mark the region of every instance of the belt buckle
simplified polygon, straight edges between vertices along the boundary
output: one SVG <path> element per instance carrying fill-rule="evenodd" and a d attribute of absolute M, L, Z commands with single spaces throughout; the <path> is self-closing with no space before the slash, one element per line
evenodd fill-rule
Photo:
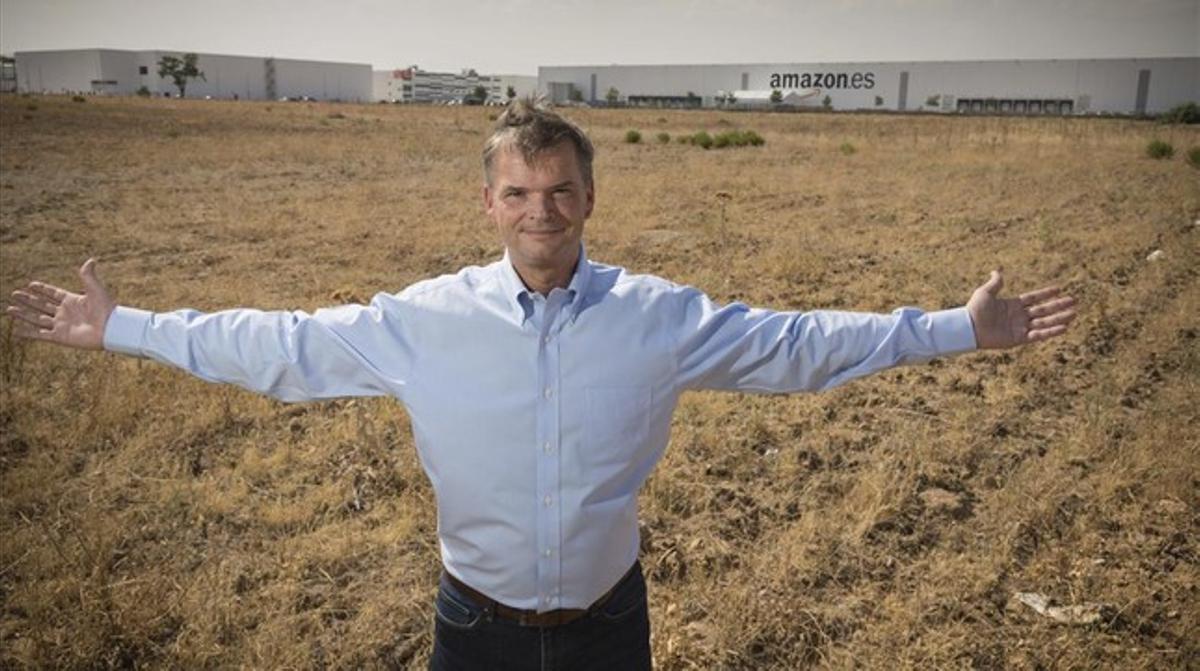
<path fill-rule="evenodd" d="M 555 627 L 567 624 L 583 616 L 588 611 L 579 611 L 564 609 L 559 609 L 542 613 L 523 611 L 515 619 L 520 626 L 531 627 Z"/>

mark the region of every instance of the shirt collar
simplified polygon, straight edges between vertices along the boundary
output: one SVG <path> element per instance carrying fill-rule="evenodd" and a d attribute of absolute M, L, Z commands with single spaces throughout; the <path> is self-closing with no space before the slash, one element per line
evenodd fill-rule
<path fill-rule="evenodd" d="M 576 319 L 583 307 L 592 276 L 592 270 L 591 265 L 586 255 L 586 251 L 581 241 L 576 269 L 568 288 L 570 294 L 572 322 Z"/>
<path fill-rule="evenodd" d="M 512 264 L 507 248 L 500 264 L 500 282 L 506 297 L 510 301 L 516 317 L 522 322 L 529 317 L 522 296 L 529 300 L 531 292 L 526 287 Z M 592 269 L 583 244 L 581 243 L 576 267 L 567 289 L 572 321 L 576 319 L 583 306 L 586 294 L 592 275 Z"/>

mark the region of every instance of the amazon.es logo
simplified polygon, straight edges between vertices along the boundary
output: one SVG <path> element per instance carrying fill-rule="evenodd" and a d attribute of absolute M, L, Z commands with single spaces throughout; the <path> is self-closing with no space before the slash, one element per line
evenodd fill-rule
<path fill-rule="evenodd" d="M 772 73 L 769 82 L 769 88 L 774 89 L 818 88 L 823 89 L 872 89 L 875 84 L 875 75 L 871 72 L 839 73 L 809 73 Z"/>

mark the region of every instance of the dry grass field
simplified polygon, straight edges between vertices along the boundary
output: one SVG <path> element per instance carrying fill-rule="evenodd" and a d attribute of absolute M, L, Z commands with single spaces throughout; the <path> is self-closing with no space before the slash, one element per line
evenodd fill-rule
<path fill-rule="evenodd" d="M 1011 291 L 1059 282 L 1081 301 L 1079 318 L 1064 338 L 1015 352 L 974 354 L 898 369 L 815 396 L 688 395 L 677 409 L 671 447 L 641 495 L 643 558 L 649 580 L 655 664 L 660 669 L 933 668 L 1200 668 L 1200 173 L 1178 156 L 1200 142 L 1198 129 L 1116 120 L 581 110 L 572 114 L 596 139 L 598 206 L 586 233 L 590 257 L 698 286 L 718 299 L 793 310 L 823 308 L 886 311 L 903 304 L 937 308 L 961 304 L 996 264 L 1005 266 Z M 420 668 L 429 654 L 438 560 L 431 489 L 417 462 L 404 409 L 390 398 L 286 405 L 143 361 L 14 341 L 6 320 L 0 339 L 0 668 Z M 502 251 L 481 210 L 479 154 L 492 109 L 5 96 L 0 99 L 0 287 L 6 294 L 32 277 L 77 288 L 74 271 L 89 254 L 122 302 L 150 309 L 254 307 L 307 310 L 399 290 L 413 281 L 497 258 Z M 1039 592 L 1063 605 L 1101 604 L 1099 622 L 1063 625 L 1014 600 L 1018 592 Z M 707 151 L 654 136 L 754 128 L 766 146 Z M 1143 148 L 1155 136 L 1175 143 L 1176 158 L 1151 161 Z M 642 145 L 622 141 L 630 128 L 642 130 Z"/>

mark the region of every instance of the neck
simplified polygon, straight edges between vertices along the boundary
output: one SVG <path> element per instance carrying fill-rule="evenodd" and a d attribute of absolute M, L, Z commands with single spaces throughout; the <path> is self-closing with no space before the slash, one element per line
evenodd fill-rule
<path fill-rule="evenodd" d="M 554 268 L 530 267 L 513 260 L 513 267 L 526 288 L 547 297 L 554 288 L 566 289 L 570 283 L 579 259 L 578 252 L 573 260 L 567 265 Z"/>
<path fill-rule="evenodd" d="M 555 288 L 567 288 L 570 282 L 572 274 L 571 270 L 526 268 L 514 264 L 514 268 L 524 285 L 531 291 L 546 296 Z"/>

